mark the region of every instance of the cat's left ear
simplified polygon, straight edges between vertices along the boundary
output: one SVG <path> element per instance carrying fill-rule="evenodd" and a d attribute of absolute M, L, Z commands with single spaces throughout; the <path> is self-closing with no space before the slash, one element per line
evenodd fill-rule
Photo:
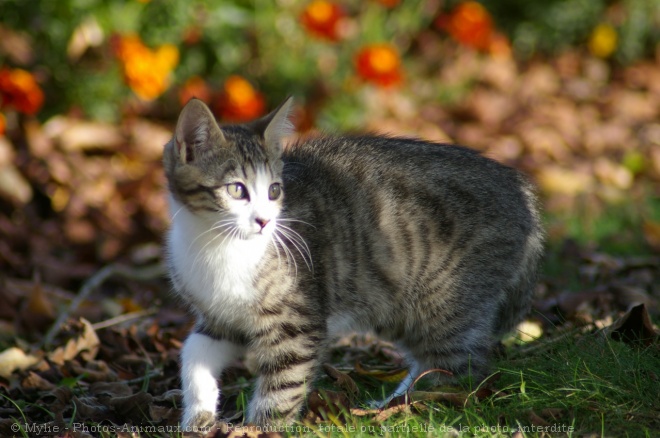
<path fill-rule="evenodd" d="M 282 139 L 290 134 L 294 131 L 294 127 L 289 119 L 289 115 L 293 102 L 293 97 L 289 96 L 285 101 L 269 114 L 255 123 L 255 129 L 262 134 L 267 148 L 274 151 L 279 154 L 282 150 Z"/>

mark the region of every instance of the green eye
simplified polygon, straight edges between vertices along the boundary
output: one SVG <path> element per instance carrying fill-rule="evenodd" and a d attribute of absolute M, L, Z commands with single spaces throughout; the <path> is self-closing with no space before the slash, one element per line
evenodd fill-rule
<path fill-rule="evenodd" d="M 269 188 L 269 198 L 270 200 L 274 200 L 278 199 L 281 195 L 282 190 L 281 189 L 281 184 L 277 183 L 273 183 Z"/>
<path fill-rule="evenodd" d="M 227 185 L 227 191 L 230 196 L 235 199 L 238 200 L 246 199 L 248 196 L 247 190 L 243 184 L 239 183 L 233 183 Z"/>

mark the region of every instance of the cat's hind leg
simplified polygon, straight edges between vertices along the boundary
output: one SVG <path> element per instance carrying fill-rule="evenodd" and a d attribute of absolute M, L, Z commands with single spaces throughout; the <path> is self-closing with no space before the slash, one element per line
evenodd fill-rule
<path fill-rule="evenodd" d="M 182 422 L 182 427 L 184 431 L 207 427 L 215 423 L 216 406 L 220 391 L 217 384 L 217 379 L 225 368 L 242 353 L 243 348 L 227 340 L 217 340 L 200 333 L 193 333 L 185 340 L 181 353 L 181 372 L 184 412 Z"/>
<path fill-rule="evenodd" d="M 491 337 L 485 337 L 470 344 L 465 340 L 461 342 L 451 342 L 439 343 L 422 349 L 423 353 L 416 356 L 422 365 L 423 370 L 437 370 L 429 373 L 429 381 L 433 386 L 465 384 L 472 386 L 485 378 L 489 370 L 488 361 L 492 347 Z"/>

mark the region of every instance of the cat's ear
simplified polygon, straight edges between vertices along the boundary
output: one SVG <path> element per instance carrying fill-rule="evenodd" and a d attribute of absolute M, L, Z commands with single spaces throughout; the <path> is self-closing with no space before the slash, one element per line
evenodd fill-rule
<path fill-rule="evenodd" d="M 266 146 L 274 150 L 279 153 L 282 147 L 281 142 L 283 138 L 289 135 L 294 131 L 294 127 L 289 119 L 289 115 L 293 102 L 293 97 L 290 96 L 269 114 L 256 122 L 255 127 L 263 136 Z"/>
<path fill-rule="evenodd" d="M 175 132 L 175 152 L 182 163 L 191 163 L 200 152 L 218 142 L 223 143 L 225 142 L 224 136 L 217 124 L 215 118 L 205 103 L 198 99 L 193 98 L 186 105 L 179 116 Z"/>

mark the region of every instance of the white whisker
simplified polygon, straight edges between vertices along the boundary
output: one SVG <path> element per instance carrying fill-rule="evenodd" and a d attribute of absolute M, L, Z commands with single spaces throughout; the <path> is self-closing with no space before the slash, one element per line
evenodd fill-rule
<path fill-rule="evenodd" d="M 286 226 L 282 224 L 278 224 L 279 227 L 281 227 L 280 231 L 282 235 L 286 237 L 294 246 L 298 251 L 302 257 L 309 270 L 313 272 L 313 262 L 310 249 L 303 237 L 297 232 L 291 228 Z"/>
<path fill-rule="evenodd" d="M 231 230 L 225 237 L 221 243 L 220 246 L 224 246 L 225 242 L 228 238 L 230 243 L 234 238 L 236 234 L 240 233 L 240 229 L 236 226 L 231 229 Z"/>
<path fill-rule="evenodd" d="M 172 216 L 171 221 L 175 221 L 174 220 L 179 213 L 180 212 L 183 210 L 184 206 L 182 204 L 182 206 L 178 208 L 176 212 Z"/>
<path fill-rule="evenodd" d="M 224 219 L 214 223 L 214 225 L 209 229 L 199 234 L 196 238 L 192 240 L 189 246 L 186 254 L 189 254 L 195 242 L 199 239 L 204 235 L 212 232 L 216 230 L 221 230 L 224 228 L 231 227 L 234 222 L 233 219 Z"/>
<path fill-rule="evenodd" d="M 199 258 L 203 253 L 204 255 L 204 250 L 213 242 L 218 238 L 222 236 L 222 234 L 217 234 L 212 238 L 198 251 L 197 255 L 193 261 L 192 265 L 194 268 Z"/>
<path fill-rule="evenodd" d="M 300 220 L 296 219 L 284 218 L 278 218 L 277 221 L 279 222 L 283 221 L 286 222 L 296 222 L 304 224 L 316 229 L 317 228 L 313 225 L 307 222 Z"/>
<path fill-rule="evenodd" d="M 279 270 L 281 266 L 281 259 L 277 242 L 274 237 L 274 233 L 271 233 L 270 238 L 271 243 L 272 243 L 276 253 L 278 262 L 278 266 L 277 264 L 278 270 Z"/>
<path fill-rule="evenodd" d="M 294 267 L 294 276 L 297 280 L 297 263 L 291 251 L 282 240 L 276 233 L 280 231 L 276 229 L 274 233 L 273 234 L 280 243 L 285 253 L 287 260 L 287 264 L 289 271 L 291 267 L 292 263 Z"/>

